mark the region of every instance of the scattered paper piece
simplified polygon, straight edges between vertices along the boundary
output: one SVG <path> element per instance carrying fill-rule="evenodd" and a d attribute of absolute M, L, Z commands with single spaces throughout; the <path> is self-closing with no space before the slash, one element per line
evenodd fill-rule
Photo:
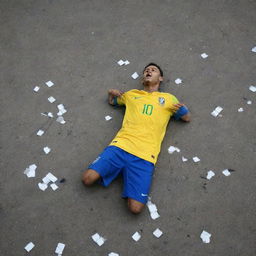
<path fill-rule="evenodd" d="M 65 244 L 61 243 L 58 243 L 57 247 L 56 248 L 55 253 L 59 255 L 62 255 L 63 251 L 65 247 Z"/>
<path fill-rule="evenodd" d="M 132 74 L 132 78 L 135 79 L 137 79 L 139 76 L 137 72 L 136 72 Z"/>
<path fill-rule="evenodd" d="M 45 83 L 48 87 L 51 87 L 55 84 L 51 81 L 49 81 Z"/>
<path fill-rule="evenodd" d="M 58 122 L 62 124 L 65 124 L 66 122 L 62 116 L 57 116 L 59 117 L 55 120 Z"/>
<path fill-rule="evenodd" d="M 154 220 L 160 217 L 159 213 L 157 212 L 153 212 L 151 213 L 150 214 L 151 218 Z"/>
<path fill-rule="evenodd" d="M 45 147 L 43 148 L 45 149 L 43 149 L 45 153 L 46 154 L 47 154 L 52 150 L 47 146 Z"/>
<path fill-rule="evenodd" d="M 182 157 L 182 161 L 185 162 L 189 160 L 183 156 Z"/>
<path fill-rule="evenodd" d="M 180 149 L 176 147 L 172 146 L 171 145 L 168 149 L 168 153 L 171 154 L 175 152 L 176 150 L 176 152 L 180 152 Z"/>
<path fill-rule="evenodd" d="M 51 182 L 51 181 L 46 175 L 42 180 L 44 184 L 47 184 Z"/>
<path fill-rule="evenodd" d="M 51 184 L 50 187 L 53 188 L 51 189 L 55 191 L 56 190 L 59 188 L 55 183 Z"/>
<path fill-rule="evenodd" d="M 203 59 L 207 58 L 209 56 L 205 53 L 202 53 L 201 56 Z"/>
<path fill-rule="evenodd" d="M 175 81 L 175 82 L 177 85 L 182 83 L 182 80 L 179 78 L 178 77 Z"/>
<path fill-rule="evenodd" d="M 158 238 L 162 236 L 163 233 L 158 227 L 153 233 L 154 236 Z"/>
<path fill-rule="evenodd" d="M 32 243 L 34 242 L 31 242 L 27 244 L 24 248 L 27 252 L 29 252 L 36 246 Z"/>
<path fill-rule="evenodd" d="M 238 109 L 238 112 L 243 112 L 244 110 L 242 107 Z"/>
<path fill-rule="evenodd" d="M 38 86 L 34 87 L 33 91 L 34 90 L 36 92 L 38 92 L 40 88 L 41 87 Z"/>
<path fill-rule="evenodd" d="M 251 105 L 252 103 L 251 99 L 250 101 L 249 99 L 247 102 L 248 105 Z"/>
<path fill-rule="evenodd" d="M 130 64 L 131 63 L 127 60 L 123 63 L 126 65 Z"/>
<path fill-rule="evenodd" d="M 56 114 L 59 116 L 60 116 L 66 113 L 67 111 L 64 106 L 63 104 L 59 104 L 57 107 L 59 110 L 60 111 Z"/>
<path fill-rule="evenodd" d="M 97 233 L 96 233 L 92 236 L 91 236 L 94 242 L 98 244 L 100 246 L 102 246 L 106 240 L 106 239 L 102 237 Z"/>
<path fill-rule="evenodd" d="M 147 205 L 148 208 L 150 213 L 151 218 L 154 220 L 160 217 L 159 212 L 158 214 L 158 210 L 155 204 L 152 203 L 151 200 L 148 200 Z"/>
<path fill-rule="evenodd" d="M 38 183 L 38 186 L 40 190 L 45 191 L 47 189 L 48 185 L 44 183 Z"/>
<path fill-rule="evenodd" d="M 193 156 L 193 160 L 195 163 L 200 161 L 200 157 L 199 159 L 196 155 L 194 158 Z"/>
<path fill-rule="evenodd" d="M 252 48 L 252 52 L 255 52 L 256 54 L 256 46 Z"/>
<path fill-rule="evenodd" d="M 37 167 L 35 164 L 30 165 L 27 169 L 26 167 L 26 170 L 24 172 L 25 176 L 26 174 L 28 178 L 35 177 L 35 171 Z"/>
<path fill-rule="evenodd" d="M 47 115 L 48 117 L 53 118 L 54 117 L 52 113 L 50 111 Z"/>
<path fill-rule="evenodd" d="M 105 120 L 108 121 L 112 119 L 112 117 L 108 115 L 106 117 L 105 115 Z"/>
<path fill-rule="evenodd" d="M 125 64 L 125 62 L 124 61 L 120 59 L 117 63 L 119 63 L 117 64 L 121 66 Z"/>
<path fill-rule="evenodd" d="M 44 133 L 44 131 L 40 129 L 39 131 L 38 129 L 37 136 L 42 136 Z"/>
<path fill-rule="evenodd" d="M 227 169 L 223 170 L 222 173 L 226 176 L 230 176 L 231 174 L 229 170 Z"/>
<path fill-rule="evenodd" d="M 52 103 L 56 101 L 56 99 L 52 96 L 51 95 L 48 99 L 49 102 Z"/>
<path fill-rule="evenodd" d="M 256 92 L 256 86 L 251 85 L 249 88 L 250 91 L 255 92 Z"/>
<path fill-rule="evenodd" d="M 203 230 L 203 231 L 200 236 L 200 237 L 204 243 L 210 243 L 210 240 L 211 234 L 206 231 Z"/>
<path fill-rule="evenodd" d="M 112 252 L 107 255 L 109 256 L 119 256 L 119 254 Z"/>
<path fill-rule="evenodd" d="M 56 177 L 50 172 L 44 177 L 47 177 L 50 181 L 54 183 L 55 182 L 57 181 L 57 177 Z"/>
<path fill-rule="evenodd" d="M 136 241 L 136 242 L 140 240 L 141 236 L 138 232 L 136 232 L 132 235 L 132 239 Z"/>
<path fill-rule="evenodd" d="M 209 172 L 208 170 L 207 177 L 206 177 L 209 181 L 214 175 L 215 177 L 215 174 L 211 169 Z"/>
<path fill-rule="evenodd" d="M 217 117 L 223 109 L 223 108 L 219 106 L 215 108 L 215 109 L 211 114 L 212 116 Z"/>

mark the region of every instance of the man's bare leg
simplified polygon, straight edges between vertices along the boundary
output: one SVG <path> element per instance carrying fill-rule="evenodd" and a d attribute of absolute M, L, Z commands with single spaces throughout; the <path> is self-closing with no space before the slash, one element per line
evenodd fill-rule
<path fill-rule="evenodd" d="M 92 169 L 89 169 L 87 170 L 83 173 L 82 178 L 83 183 L 87 186 L 89 186 L 96 182 L 100 177 L 100 176 L 96 171 Z"/>
<path fill-rule="evenodd" d="M 137 214 L 141 213 L 145 205 L 142 203 L 133 199 L 129 198 L 128 199 L 128 207 L 131 212 L 135 214 Z"/>

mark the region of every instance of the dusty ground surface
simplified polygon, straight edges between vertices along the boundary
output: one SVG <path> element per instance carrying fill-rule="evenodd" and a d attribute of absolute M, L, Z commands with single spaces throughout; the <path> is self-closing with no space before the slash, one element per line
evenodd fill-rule
<path fill-rule="evenodd" d="M 186 1 L 182 0 L 144 1 L 1 1 L 0 45 L 1 91 L 1 163 L 0 254 L 4 256 L 35 255 L 53 255 L 58 241 L 66 244 L 63 256 L 105 255 L 113 251 L 124 256 L 140 255 L 249 256 L 256 255 L 255 178 L 256 141 L 255 136 L 256 94 L 248 90 L 250 85 L 256 85 L 256 54 L 250 50 L 256 45 L 256 2 L 247 0 L 241 1 Z M 140 79 L 134 80 L 130 76 L 136 71 L 141 74 L 143 67 L 153 60 L 164 69 L 165 80 L 161 90 L 174 94 L 190 108 L 193 118 L 190 124 L 170 122 L 156 168 L 151 193 L 152 200 L 157 206 L 161 217 L 156 220 L 152 220 L 147 209 L 137 217 L 127 211 L 125 201 L 121 199 L 122 182 L 119 178 L 108 188 L 99 187 L 85 188 L 80 181 L 81 173 L 111 140 L 121 125 L 124 110 L 113 108 L 106 102 L 106 93 L 109 88 L 128 89 L 141 88 Z M 65 183 L 58 183 L 59 189 L 53 192 L 50 187 L 43 193 L 36 184 L 50 171 L 60 179 L 65 178 Z M 51 111 L 56 116 L 57 110 L 56 105 L 64 103 L 68 112 L 64 116 L 66 124 L 62 125 L 39 113 Z M 22 172 L 32 163 L 37 164 L 36 177 L 28 179 Z M 101 248 L 93 242 L 91 237 L 96 232 L 108 239 Z M 201 242 L 200 235 L 204 229 L 212 234 L 210 244 Z M 223 106 L 222 117 L 214 118 L 209 114 L 218 106 Z M 170 155 L 167 150 L 170 144 L 180 148 L 181 152 Z M 29 254 L 23 248 L 30 240 L 36 245 Z M 164 232 L 159 240 L 151 234 L 158 227 Z M 130 238 L 137 230 L 143 235 L 137 243 Z M 116 63 L 119 59 L 130 60 L 130 65 L 120 67 Z M 216 175 L 209 181 L 203 178 L 212 169 Z M 235 170 L 228 178 L 221 171 L 227 168 Z M 50 89 L 43 84 L 50 79 L 56 84 Z M 43 151 L 43 146 L 48 146 L 53 150 L 46 156 Z M 53 95 L 57 101 L 51 105 L 46 99 Z M 35 134 L 40 128 L 46 131 L 41 138 Z M 202 160 L 196 164 L 190 159 L 196 155 Z M 180 85 L 174 84 L 175 78 L 181 78 L 184 82 Z M 200 54 L 205 52 L 210 56 L 206 59 L 201 59 Z M 104 118 L 109 114 L 114 118 L 107 123 Z M 34 86 L 41 86 L 38 94 L 33 91 Z M 188 157 L 188 162 L 182 163 L 181 156 Z M 244 107 L 244 112 L 237 112 L 240 107 Z M 247 100 L 252 100 L 252 105 L 247 105 Z"/>

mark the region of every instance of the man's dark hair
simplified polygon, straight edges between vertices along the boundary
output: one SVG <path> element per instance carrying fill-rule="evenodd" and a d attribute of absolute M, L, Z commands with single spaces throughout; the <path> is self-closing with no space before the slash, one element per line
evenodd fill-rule
<path fill-rule="evenodd" d="M 160 74 L 163 78 L 163 72 L 161 68 L 159 68 L 161 67 L 156 64 L 152 62 L 147 65 L 145 67 L 143 71 L 144 72 L 147 67 L 150 66 L 154 66 L 158 68 L 160 72 Z"/>

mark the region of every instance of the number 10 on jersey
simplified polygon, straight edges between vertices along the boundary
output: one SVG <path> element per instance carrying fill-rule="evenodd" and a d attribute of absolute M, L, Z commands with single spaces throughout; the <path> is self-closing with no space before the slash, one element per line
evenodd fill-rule
<path fill-rule="evenodd" d="M 144 104 L 144 108 L 143 109 L 142 114 L 151 115 L 153 110 L 153 105 L 149 104 Z"/>

